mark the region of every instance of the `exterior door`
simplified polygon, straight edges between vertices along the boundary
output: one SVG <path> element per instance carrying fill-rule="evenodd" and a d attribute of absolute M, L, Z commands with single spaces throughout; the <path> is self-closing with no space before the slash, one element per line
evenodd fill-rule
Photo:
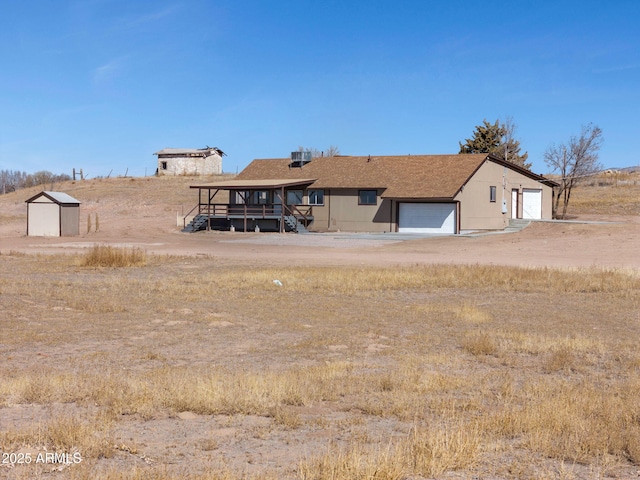
<path fill-rule="evenodd" d="M 518 193 L 519 193 L 518 189 L 512 189 L 511 198 L 511 218 L 513 219 L 517 219 L 518 217 Z"/>

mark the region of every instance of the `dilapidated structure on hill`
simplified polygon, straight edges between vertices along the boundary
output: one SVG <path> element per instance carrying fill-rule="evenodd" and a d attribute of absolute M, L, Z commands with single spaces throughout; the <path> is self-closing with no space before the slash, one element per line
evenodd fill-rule
<path fill-rule="evenodd" d="M 206 147 L 201 149 L 167 148 L 154 153 L 158 158 L 157 175 L 216 175 L 222 173 L 222 157 L 226 154 L 217 147 Z"/>

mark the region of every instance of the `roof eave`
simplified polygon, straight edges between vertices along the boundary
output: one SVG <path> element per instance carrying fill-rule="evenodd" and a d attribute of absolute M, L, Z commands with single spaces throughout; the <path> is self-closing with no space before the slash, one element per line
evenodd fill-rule
<path fill-rule="evenodd" d="M 475 169 L 473 171 L 467 178 L 457 189 L 451 198 L 455 198 L 462 191 L 464 187 L 485 163 L 489 157 L 490 156 L 486 156 L 481 162 L 479 162 Z"/>
<path fill-rule="evenodd" d="M 510 162 L 504 160 L 497 157 L 492 154 L 488 154 L 487 158 L 494 162 L 507 167 L 511 168 L 516 171 L 524 175 L 536 180 L 541 183 L 545 184 L 552 187 L 560 185 L 558 183 L 543 176 L 535 173 L 517 164 Z"/>
<path fill-rule="evenodd" d="M 425 202 L 429 203 L 446 202 L 451 202 L 455 201 L 453 197 L 429 197 L 413 196 L 407 197 L 395 195 L 389 196 L 383 195 L 381 195 L 381 198 L 391 200 L 413 202 Z"/>
<path fill-rule="evenodd" d="M 46 191 L 42 191 L 37 194 L 24 201 L 27 203 L 31 202 L 37 198 L 44 196 L 53 202 L 57 204 L 65 206 L 76 205 L 80 205 L 82 202 L 68 195 L 70 201 L 66 201 L 56 198 Z"/>
<path fill-rule="evenodd" d="M 316 179 L 296 179 L 288 180 L 276 179 L 272 180 L 267 179 L 263 180 L 255 180 L 237 181 L 233 180 L 228 182 L 223 182 L 200 185 L 191 185 L 190 188 L 197 189 L 238 190 L 255 189 L 263 189 L 289 187 L 293 186 L 310 185 L 316 181 Z"/>

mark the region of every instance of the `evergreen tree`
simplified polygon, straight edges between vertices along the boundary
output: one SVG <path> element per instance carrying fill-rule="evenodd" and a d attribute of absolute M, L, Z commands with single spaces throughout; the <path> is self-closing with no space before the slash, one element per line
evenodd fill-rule
<path fill-rule="evenodd" d="M 511 118 L 508 118 L 504 124 L 497 120 L 493 124 L 484 119 L 482 125 L 476 126 L 472 139 L 466 139 L 464 144 L 459 141 L 460 149 L 459 154 L 482 153 L 491 154 L 496 157 L 513 163 L 525 168 L 530 169 L 532 164 L 526 162 L 529 153 L 520 154 L 520 142 L 514 138 L 515 126 Z"/>

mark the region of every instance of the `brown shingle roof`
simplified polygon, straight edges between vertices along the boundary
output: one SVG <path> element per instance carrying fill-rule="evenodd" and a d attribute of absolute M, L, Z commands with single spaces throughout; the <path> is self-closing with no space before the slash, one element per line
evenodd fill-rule
<path fill-rule="evenodd" d="M 317 179 L 310 188 L 384 188 L 383 197 L 390 198 L 453 198 L 461 188 L 482 164 L 487 157 L 487 154 L 454 154 L 450 155 L 370 156 L 346 156 L 314 158 L 311 162 L 301 167 L 289 167 L 291 159 L 265 159 L 255 160 L 238 175 L 237 179 L 246 180 L 276 178 L 282 179 L 311 178 Z"/>

